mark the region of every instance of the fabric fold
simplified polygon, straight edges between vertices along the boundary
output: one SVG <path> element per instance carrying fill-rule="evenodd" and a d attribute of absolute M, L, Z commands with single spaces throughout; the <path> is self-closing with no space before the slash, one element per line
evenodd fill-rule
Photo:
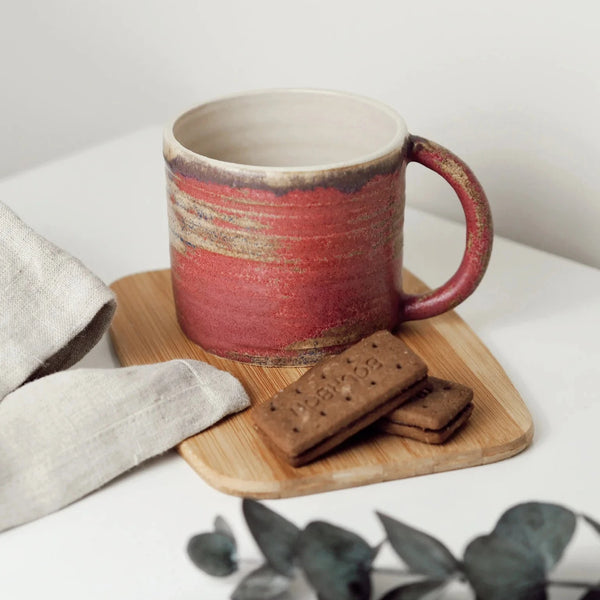
<path fill-rule="evenodd" d="M 0 399 L 23 383 L 72 366 L 86 354 L 100 339 L 110 324 L 116 305 L 112 291 L 80 261 L 35 232 L 4 204 L 0 203 Z"/>
<path fill-rule="evenodd" d="M 203 430 L 227 415 L 247 408 L 250 403 L 244 388 L 236 378 L 205 363 L 191 360 L 175 360 L 163 363 L 114 369 L 76 369 L 47 376 L 28 383 L 8 395 L 0 405 L 0 531 L 35 519 L 66 506 L 140 463 L 173 447 L 185 439 Z"/>

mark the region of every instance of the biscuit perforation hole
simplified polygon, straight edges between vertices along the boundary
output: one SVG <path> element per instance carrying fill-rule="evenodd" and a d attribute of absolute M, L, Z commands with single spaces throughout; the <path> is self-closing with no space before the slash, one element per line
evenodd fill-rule
<path fill-rule="evenodd" d="M 353 358 L 349 357 L 347 357 L 346 360 L 347 363 L 349 364 L 353 362 L 354 360 Z"/>
<path fill-rule="evenodd" d="M 326 416 L 326 412 L 325 411 L 321 411 L 320 414 L 322 416 Z"/>
<path fill-rule="evenodd" d="M 396 364 L 396 369 L 402 369 L 402 365 L 399 363 Z"/>
<path fill-rule="evenodd" d="M 272 411 L 272 412 L 276 410 L 276 408 L 272 403 L 270 406 L 270 411 Z"/>
<path fill-rule="evenodd" d="M 296 427 L 293 427 L 292 431 L 296 433 L 299 433 L 300 430 Z"/>
<path fill-rule="evenodd" d="M 373 342 L 372 344 L 372 348 L 377 348 L 378 346 L 378 344 Z"/>
<path fill-rule="evenodd" d="M 376 385 L 376 381 L 371 381 L 370 384 L 371 386 L 375 386 Z"/>
<path fill-rule="evenodd" d="M 347 401 L 351 401 L 352 399 L 353 398 L 349 395 L 347 395 L 346 397 L 345 395 L 345 400 Z"/>
<path fill-rule="evenodd" d="M 300 389 L 298 388 L 296 388 L 295 391 L 297 394 L 301 394 L 302 393 Z"/>

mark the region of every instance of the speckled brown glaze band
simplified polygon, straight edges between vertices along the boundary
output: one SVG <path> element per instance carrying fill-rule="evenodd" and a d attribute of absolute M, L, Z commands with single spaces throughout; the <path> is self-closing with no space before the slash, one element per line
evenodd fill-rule
<path fill-rule="evenodd" d="M 410 136 L 401 118 L 390 107 L 355 95 L 316 90 L 266 90 L 227 98 L 199 106 L 182 115 L 165 131 L 164 154 L 166 162 L 173 289 L 179 323 L 187 336 L 213 354 L 264 365 L 313 364 L 327 354 L 336 353 L 375 330 L 395 328 L 403 320 L 428 317 L 452 308 L 474 290 L 486 268 L 491 246 L 491 221 L 485 195 L 471 172 L 453 154 L 425 140 Z M 438 290 L 419 298 L 403 294 L 401 280 L 405 171 L 409 161 L 418 161 L 444 176 L 456 190 L 467 215 L 467 249 L 457 275 Z"/>

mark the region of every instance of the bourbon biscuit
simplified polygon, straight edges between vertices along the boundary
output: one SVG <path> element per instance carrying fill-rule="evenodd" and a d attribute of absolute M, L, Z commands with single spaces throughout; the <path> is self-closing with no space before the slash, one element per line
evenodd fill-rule
<path fill-rule="evenodd" d="M 473 409 L 473 391 L 465 385 L 429 376 L 424 388 L 411 399 L 387 415 L 378 422 L 379 428 L 386 432 L 432 444 L 440 444 L 446 441 L 469 417 Z"/>
<path fill-rule="evenodd" d="M 397 407 L 420 390 L 426 382 L 427 367 L 421 358 L 415 354 L 399 339 L 387 331 L 379 331 L 355 344 L 339 355 L 331 357 L 313 367 L 292 384 L 252 410 L 254 425 L 261 438 L 273 452 L 294 466 L 300 466 L 313 460 Z"/>

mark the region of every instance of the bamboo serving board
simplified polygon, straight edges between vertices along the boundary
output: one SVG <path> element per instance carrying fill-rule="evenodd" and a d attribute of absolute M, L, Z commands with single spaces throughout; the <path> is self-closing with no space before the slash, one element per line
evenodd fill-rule
<path fill-rule="evenodd" d="M 432 319 L 403 324 L 397 335 L 428 363 L 429 374 L 466 384 L 474 390 L 475 411 L 466 425 L 442 446 L 435 446 L 370 430 L 359 434 L 314 463 L 295 469 L 273 455 L 260 441 L 251 424 L 250 409 L 229 417 L 179 444 L 178 451 L 206 482 L 225 493 L 254 498 L 288 497 L 362 485 L 485 464 L 510 457 L 526 448 L 533 438 L 533 424 L 525 404 L 499 364 L 475 334 L 454 311 Z M 178 326 L 174 309 L 169 269 L 130 275 L 111 285 L 117 296 L 118 308 L 111 327 L 111 338 L 118 357 L 124 366 L 187 358 L 204 361 L 230 372 L 243 383 L 253 405 L 264 401 L 299 377 L 307 367 L 263 367 L 227 360 L 207 353 L 186 338 Z M 408 271 L 404 271 L 405 288 L 414 294 L 429 289 Z"/>

